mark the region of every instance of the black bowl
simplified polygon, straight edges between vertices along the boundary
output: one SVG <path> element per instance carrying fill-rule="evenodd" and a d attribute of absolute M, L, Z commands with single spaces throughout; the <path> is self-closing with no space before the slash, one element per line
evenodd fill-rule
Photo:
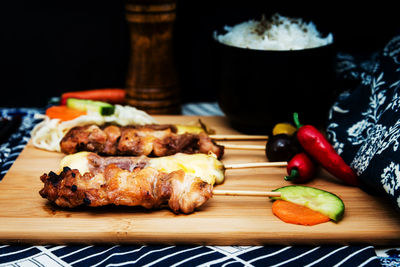
<path fill-rule="evenodd" d="M 303 123 L 310 123 L 321 127 L 326 121 L 328 111 L 334 100 L 335 94 L 335 71 L 334 67 L 335 59 L 335 51 L 334 44 L 313 48 L 298 50 L 273 51 L 248 49 L 230 46 L 214 40 L 217 58 L 215 64 L 216 83 L 218 90 L 218 101 L 221 108 L 226 115 L 232 127 L 242 132 L 252 134 L 263 133 L 269 133 L 277 122 L 292 122 L 292 114 L 298 111 L 300 119 Z"/>

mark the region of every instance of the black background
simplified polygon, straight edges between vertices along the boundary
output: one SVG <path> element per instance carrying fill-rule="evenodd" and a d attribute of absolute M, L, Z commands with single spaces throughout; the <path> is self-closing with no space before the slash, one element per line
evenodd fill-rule
<path fill-rule="evenodd" d="M 51 96 L 57 96 L 66 91 L 113 87 L 124 87 L 129 49 L 128 29 L 124 16 L 124 1 L 34 1 L 22 0 L 20 1 L 2 1 L 0 11 L 0 84 L 1 94 L 0 106 L 44 106 Z M 286 16 L 299 17 L 313 21 L 321 31 L 333 32 L 338 51 L 356 54 L 369 54 L 379 49 L 396 34 L 399 26 L 395 5 L 382 2 L 377 2 L 353 7 L 333 1 L 309 4 L 299 1 L 295 4 L 284 1 L 218 1 L 178 0 L 175 30 L 175 57 L 182 90 L 183 101 L 216 101 L 216 92 L 211 77 L 212 62 L 215 57 L 211 48 L 212 32 L 224 25 L 231 25 L 251 19 L 259 19 L 263 13 L 268 17 L 276 12 Z"/>

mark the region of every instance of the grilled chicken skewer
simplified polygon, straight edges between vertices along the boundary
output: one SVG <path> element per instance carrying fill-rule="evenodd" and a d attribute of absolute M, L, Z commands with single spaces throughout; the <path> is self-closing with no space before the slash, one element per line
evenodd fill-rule
<path fill-rule="evenodd" d="M 86 152 L 82 152 L 66 156 L 60 163 L 61 173 L 50 172 L 41 176 L 44 187 L 39 191 L 40 195 L 59 206 L 72 208 L 82 205 L 94 207 L 108 205 L 142 206 L 148 209 L 153 209 L 167 206 L 176 213 L 190 213 L 202 205 L 215 194 L 222 195 L 269 196 L 276 196 L 276 192 L 257 192 L 226 190 L 213 190 L 213 181 L 223 179 L 224 173 L 224 167 L 215 157 L 199 154 L 195 155 L 177 154 L 169 157 L 150 159 L 144 156 L 138 157 L 102 157 L 94 153 Z M 183 165 L 185 161 L 191 161 L 192 164 Z"/>
<path fill-rule="evenodd" d="M 102 172 L 81 174 L 78 169 L 72 169 L 65 167 L 62 172 L 58 175 L 53 172 L 40 176 L 44 184 L 43 189 L 39 192 L 42 197 L 47 199 L 59 206 L 73 208 L 84 204 L 93 207 L 108 205 L 142 206 L 148 209 L 153 209 L 160 208 L 166 205 L 175 212 L 190 213 L 196 208 L 204 204 L 208 199 L 212 197 L 212 185 L 205 182 L 199 178 L 192 175 L 188 175 L 182 170 L 175 171 L 170 173 L 161 172 L 151 167 L 141 168 L 137 168 L 131 171 L 122 169 L 114 164 L 111 164 L 106 166 Z"/>
<path fill-rule="evenodd" d="M 220 160 L 224 153 L 224 148 L 235 149 L 265 150 L 265 145 L 219 145 L 215 143 L 213 139 L 204 132 L 197 130 L 191 133 L 187 132 L 183 133 L 178 130 L 177 126 L 171 125 L 122 126 L 110 125 L 106 126 L 87 125 L 83 126 L 78 126 L 70 129 L 60 142 L 61 151 L 66 154 L 72 154 L 81 151 L 89 151 L 111 156 L 122 155 L 130 155 L 134 156 L 143 155 L 147 156 L 150 155 L 161 157 L 171 155 L 178 153 L 186 153 L 190 154 L 197 153 L 206 153 L 213 152 Z M 239 140 L 249 140 L 252 136 L 228 135 L 230 136 L 214 136 L 219 140 L 235 139 L 240 138 Z M 266 139 L 266 136 L 253 136 L 256 140 Z M 193 130 L 194 127 L 185 130 Z"/>
<path fill-rule="evenodd" d="M 60 142 L 61 152 L 68 154 L 72 154 L 81 151 L 88 151 L 110 156 L 123 155 L 137 156 L 142 155 L 146 156 L 150 155 L 158 157 L 172 155 L 178 153 L 189 153 L 187 154 L 202 153 L 207 154 L 211 152 L 221 159 L 224 152 L 224 147 L 216 144 L 205 132 L 193 133 L 179 133 L 175 125 L 156 125 L 134 126 L 124 126 L 108 125 L 104 126 L 90 125 L 84 126 L 78 126 L 70 129 Z"/>
<path fill-rule="evenodd" d="M 192 175 L 189 175 L 182 170 L 166 173 L 158 171 L 150 167 L 136 169 L 131 172 L 120 168 L 113 164 L 105 167 L 102 173 L 93 174 L 89 173 L 82 174 L 76 169 L 71 170 L 70 168 L 64 167 L 63 171 L 58 175 L 53 172 L 40 176 L 44 184 L 44 188 L 39 192 L 42 197 L 47 199 L 62 207 L 73 208 L 82 205 L 94 207 L 113 204 L 115 205 L 140 206 L 150 209 L 160 208 L 164 206 L 167 206 L 176 213 L 190 213 L 208 201 L 213 195 L 236 196 L 248 196 L 279 197 L 281 192 L 248 191 L 226 190 L 213 190 L 213 186 Z"/>
<path fill-rule="evenodd" d="M 82 205 L 94 207 L 112 204 L 116 205 L 141 206 L 150 209 L 160 208 L 166 206 L 175 212 L 189 213 L 206 202 L 212 195 L 212 187 L 216 180 L 220 182 L 224 177 L 224 171 L 222 163 L 213 156 L 202 154 L 189 155 L 185 154 L 178 154 L 167 157 L 155 158 L 149 158 L 145 156 L 135 157 L 103 157 L 91 152 L 81 152 L 71 155 L 67 155 L 61 160 L 58 173 L 50 172 L 41 176 L 44 187 L 39 191 L 40 195 L 59 206 L 71 208 Z M 187 168 L 183 168 L 186 162 Z M 200 179 L 203 175 L 204 181 Z"/>
<path fill-rule="evenodd" d="M 68 167 L 72 169 L 78 169 L 82 175 L 87 172 L 95 174 L 104 170 L 106 166 L 113 164 L 125 170 L 132 171 L 135 169 L 149 167 L 168 173 L 182 169 L 187 173 L 193 174 L 197 177 L 201 177 L 202 180 L 210 184 L 219 184 L 223 183 L 225 176 L 225 170 L 230 169 L 236 169 L 268 167 L 283 167 L 287 166 L 287 162 L 261 162 L 224 164 L 220 161 L 212 154 L 208 155 L 199 153 L 197 154 L 190 154 L 178 153 L 170 156 L 154 158 L 150 158 L 145 156 L 133 157 L 104 157 L 92 152 L 80 152 L 75 154 L 67 155 L 61 160 L 58 172 L 62 171 L 64 167 Z"/>

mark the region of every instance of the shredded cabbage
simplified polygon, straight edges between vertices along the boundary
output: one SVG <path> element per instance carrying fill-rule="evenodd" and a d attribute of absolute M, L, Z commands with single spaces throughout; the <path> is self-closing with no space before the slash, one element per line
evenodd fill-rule
<path fill-rule="evenodd" d="M 91 124 L 101 125 L 107 123 L 113 123 L 121 126 L 132 125 L 156 124 L 158 123 L 155 119 L 145 112 L 130 106 L 115 105 L 115 110 L 114 114 L 107 116 L 103 116 L 96 112 L 88 111 L 88 114 L 69 121 L 61 121 L 58 119 L 51 119 L 45 115 L 38 115 L 44 119 L 44 120 L 35 126 L 31 133 L 32 138 L 32 142 L 35 147 L 51 151 L 56 151 L 60 152 L 60 147 L 59 143 L 66 133 L 73 127 Z"/>

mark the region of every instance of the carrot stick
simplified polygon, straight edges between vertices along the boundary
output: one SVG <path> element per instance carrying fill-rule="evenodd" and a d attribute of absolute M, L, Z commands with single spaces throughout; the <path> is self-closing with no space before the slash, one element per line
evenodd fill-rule
<path fill-rule="evenodd" d="M 307 207 L 290 202 L 282 200 L 276 200 L 272 206 L 272 210 L 273 214 L 283 221 L 287 223 L 303 225 L 309 226 L 327 222 L 331 219 L 327 216 L 322 214 Z"/>
<path fill-rule="evenodd" d="M 124 104 L 125 102 L 125 94 L 126 94 L 124 89 L 114 88 L 109 88 L 105 89 L 96 89 L 83 91 L 67 92 L 62 94 L 60 103 L 61 105 L 65 105 L 68 98 L 72 98 L 85 99 L 100 101 L 106 102 L 112 104 Z"/>
<path fill-rule="evenodd" d="M 62 121 L 64 121 L 71 120 L 83 115 L 87 115 L 85 111 L 77 110 L 69 108 L 66 106 L 52 106 L 46 110 L 46 115 L 51 119 L 59 119 Z"/>

